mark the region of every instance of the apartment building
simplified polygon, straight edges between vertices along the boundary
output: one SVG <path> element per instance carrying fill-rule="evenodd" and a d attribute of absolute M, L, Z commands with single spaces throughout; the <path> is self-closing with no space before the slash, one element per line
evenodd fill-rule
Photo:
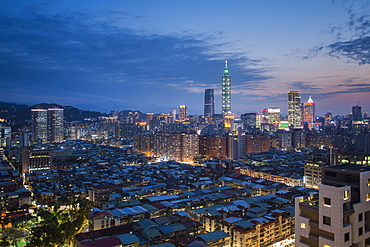
<path fill-rule="evenodd" d="M 296 222 L 295 228 L 296 238 L 296 246 L 331 247 L 347 247 L 352 246 L 361 247 L 370 245 L 370 167 L 350 164 L 339 165 L 323 168 L 322 179 L 322 184 L 319 185 L 319 194 L 312 198 L 296 198 L 295 210 Z"/>

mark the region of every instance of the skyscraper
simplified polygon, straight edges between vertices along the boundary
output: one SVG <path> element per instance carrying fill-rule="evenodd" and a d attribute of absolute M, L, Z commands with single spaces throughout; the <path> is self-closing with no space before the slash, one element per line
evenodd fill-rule
<path fill-rule="evenodd" d="M 280 121 L 280 108 L 278 107 L 269 107 L 268 110 L 268 122 L 269 124 L 273 124 L 277 126 L 279 125 Z"/>
<path fill-rule="evenodd" d="M 244 128 L 244 129 L 249 130 L 255 130 L 257 126 L 257 113 L 244 113 L 243 115 L 242 113 L 240 117 L 243 122 Z"/>
<path fill-rule="evenodd" d="M 362 121 L 362 110 L 360 105 L 359 107 L 358 103 L 356 106 L 352 106 L 352 120 L 355 121 Z"/>
<path fill-rule="evenodd" d="M 181 121 L 183 121 L 187 118 L 188 114 L 187 106 L 185 105 L 180 105 L 179 110 L 179 120 Z"/>
<path fill-rule="evenodd" d="M 32 126 L 33 140 L 36 140 L 42 142 L 46 142 L 47 140 L 47 110 L 45 109 L 31 109 Z"/>
<path fill-rule="evenodd" d="M 171 116 L 170 123 L 174 123 L 172 122 L 176 121 L 176 110 L 170 110 L 169 112 L 170 118 Z"/>
<path fill-rule="evenodd" d="M 214 105 L 214 90 L 212 89 L 205 89 L 205 93 L 204 110 L 204 117 L 207 118 L 213 118 L 214 112 L 215 114 Z"/>
<path fill-rule="evenodd" d="M 302 117 L 301 102 L 301 98 L 299 95 L 298 91 L 288 91 L 288 118 L 289 126 L 293 126 L 293 128 L 301 128 L 302 126 Z"/>
<path fill-rule="evenodd" d="M 303 123 L 306 124 L 306 123 L 308 124 L 308 128 L 311 129 L 313 128 L 313 124 L 315 116 L 315 104 L 310 95 L 309 98 L 307 102 L 303 104 Z"/>
<path fill-rule="evenodd" d="M 48 134 L 48 141 L 52 142 L 65 140 L 64 139 L 64 109 L 56 108 L 49 108 L 47 111 Z"/>
<path fill-rule="evenodd" d="M 225 116 L 227 112 L 231 111 L 231 77 L 228 70 L 228 65 L 227 60 L 225 60 L 225 64 L 224 73 L 222 76 L 222 114 Z"/>

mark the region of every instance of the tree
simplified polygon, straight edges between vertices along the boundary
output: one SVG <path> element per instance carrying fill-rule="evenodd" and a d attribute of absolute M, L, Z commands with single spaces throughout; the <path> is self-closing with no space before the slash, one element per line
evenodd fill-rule
<path fill-rule="evenodd" d="M 66 197 L 62 197 L 57 200 L 48 199 L 45 203 L 45 207 L 37 208 L 35 216 L 39 221 L 37 225 L 31 228 L 31 235 L 28 239 L 27 247 L 46 246 L 44 247 L 64 246 L 68 245 L 73 241 L 73 237 L 83 229 L 84 224 L 87 220 L 88 214 L 92 207 L 92 203 L 86 199 L 73 197 L 72 198 Z"/>

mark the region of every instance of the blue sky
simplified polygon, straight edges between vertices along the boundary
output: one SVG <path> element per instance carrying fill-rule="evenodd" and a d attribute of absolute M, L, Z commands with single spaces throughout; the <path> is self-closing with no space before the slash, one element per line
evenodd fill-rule
<path fill-rule="evenodd" d="M 180 104 L 188 104 L 189 114 L 203 114 L 204 88 L 215 88 L 216 112 L 221 113 L 220 96 L 224 59 L 229 60 L 229 70 L 232 80 L 232 110 L 237 113 L 254 112 L 272 106 L 279 106 L 282 112 L 287 113 L 287 90 L 298 90 L 304 102 L 311 95 L 316 104 L 317 116 L 329 111 L 336 115 L 343 115 L 351 112 L 351 107 L 359 102 L 365 112 L 370 110 L 370 2 L 365 0 L 321 1 L 288 0 L 244 1 L 192 1 L 153 1 L 149 0 L 119 1 L 16 1 L 1 1 L 0 21 L 0 100 L 28 104 L 45 102 L 76 106 L 85 109 L 105 111 L 131 109 L 146 112 L 167 112 L 172 109 L 177 109 Z"/>

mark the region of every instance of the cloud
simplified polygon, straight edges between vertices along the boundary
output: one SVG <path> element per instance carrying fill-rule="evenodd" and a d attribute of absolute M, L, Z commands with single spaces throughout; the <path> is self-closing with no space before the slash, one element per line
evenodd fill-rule
<path fill-rule="evenodd" d="M 310 49 L 307 55 L 302 58 L 304 59 L 309 59 L 315 57 L 319 54 L 325 54 L 339 59 L 344 57 L 361 65 L 370 64 L 370 13 L 370 3 L 368 2 L 363 3 L 360 1 L 345 1 L 343 4 L 345 5 L 348 16 L 348 20 L 342 25 L 331 27 L 329 31 L 335 38 L 337 41 L 330 44 L 321 44 Z"/>
<path fill-rule="evenodd" d="M 303 81 L 294 81 L 296 82 L 291 82 L 287 83 L 288 87 L 289 88 L 293 88 L 297 90 L 307 92 L 307 91 L 314 92 L 318 92 L 321 88 L 316 86 L 314 83 Z"/>
<path fill-rule="evenodd" d="M 339 57 L 343 56 L 357 62 L 361 65 L 370 64 L 370 36 L 368 37 L 362 37 L 354 40 L 343 42 L 337 42 L 328 46 L 329 52 L 328 50 L 328 55 L 339 58 Z"/>
<path fill-rule="evenodd" d="M 168 86 L 193 92 L 201 92 L 205 88 L 209 88 L 220 84 L 224 58 L 229 60 L 230 70 L 237 80 L 233 81 L 233 86 L 251 85 L 257 81 L 263 84 L 268 77 L 264 75 L 268 70 L 248 67 L 258 65 L 259 61 L 249 59 L 246 53 L 241 52 L 225 53 L 221 51 L 222 44 L 212 44 L 206 41 L 211 37 L 223 34 L 158 34 L 134 30 L 117 26 L 108 21 L 104 22 L 94 16 L 79 12 L 49 15 L 37 13 L 32 7 L 26 11 L 15 13 L 4 11 L 0 13 L 0 83 L 6 88 L 27 90 L 31 95 L 35 92 L 39 95 L 56 95 L 67 94 L 77 101 L 88 100 L 82 93 L 99 97 L 116 99 L 123 98 L 135 100 L 147 100 L 143 97 L 153 94 L 161 96 L 161 100 L 169 100 L 177 97 L 166 94 L 170 91 Z M 122 15 L 130 16 L 129 12 Z"/>
<path fill-rule="evenodd" d="M 370 83 L 365 83 L 363 84 L 339 84 L 336 86 L 341 87 L 341 86 L 348 87 L 369 87 L 370 85 Z"/>

